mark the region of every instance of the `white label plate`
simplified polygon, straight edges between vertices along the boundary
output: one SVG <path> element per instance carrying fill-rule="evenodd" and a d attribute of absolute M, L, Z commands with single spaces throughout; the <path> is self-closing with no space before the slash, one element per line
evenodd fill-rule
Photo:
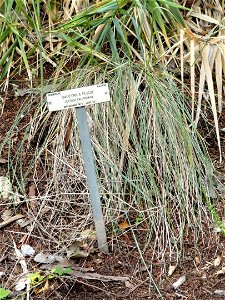
<path fill-rule="evenodd" d="M 110 101 L 110 95 L 108 85 L 107 83 L 103 83 L 103 84 L 88 86 L 74 89 L 57 92 L 52 93 L 48 93 L 46 96 L 49 111 L 57 111 L 69 108 L 84 106 L 92 104 Z"/>

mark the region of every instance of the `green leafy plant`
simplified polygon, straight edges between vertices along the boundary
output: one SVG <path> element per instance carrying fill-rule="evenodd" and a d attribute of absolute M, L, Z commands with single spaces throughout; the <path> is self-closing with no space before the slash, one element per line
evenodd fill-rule
<path fill-rule="evenodd" d="M 32 273 L 28 275 L 28 279 L 29 279 L 32 286 L 34 286 L 38 285 L 42 283 L 49 278 L 46 278 L 48 277 L 42 275 L 38 272 L 34 272 L 36 273 Z"/>
<path fill-rule="evenodd" d="M 71 275 L 73 271 L 71 268 L 64 268 L 60 266 L 55 266 L 50 272 L 50 274 L 47 273 L 43 275 L 39 272 L 32 273 L 28 275 L 28 277 L 30 281 L 32 286 L 36 286 L 40 284 L 41 284 L 47 280 L 55 278 L 55 275 L 61 276 L 66 275 Z"/>
<path fill-rule="evenodd" d="M 55 266 L 50 272 L 46 272 L 42 273 L 38 272 L 32 273 L 28 275 L 28 279 L 30 280 L 31 289 L 37 294 L 39 294 L 49 289 L 49 281 L 50 281 L 59 276 L 70 275 L 72 274 L 73 270 L 70 268 L 64 268 L 60 266 Z"/>
<path fill-rule="evenodd" d="M 10 290 L 4 288 L 0 288 L 0 299 L 4 299 L 8 297 L 11 292 Z"/>
<path fill-rule="evenodd" d="M 144 219 L 143 215 L 141 214 L 137 214 L 135 222 L 136 226 L 137 225 L 143 221 Z"/>
<path fill-rule="evenodd" d="M 60 276 L 65 275 L 71 275 L 73 271 L 71 268 L 64 268 L 60 266 L 57 266 L 51 270 L 52 275 L 53 274 L 56 274 Z"/>
<path fill-rule="evenodd" d="M 144 64 L 148 62 L 153 63 L 155 56 L 161 56 L 170 45 L 170 38 L 179 27 L 186 27 L 180 11 L 183 7 L 170 0 L 166 1 L 146 0 L 137 1 L 123 0 L 112 0 L 97 1 L 91 5 L 81 8 L 74 6 L 73 1 L 68 1 L 67 5 L 62 6 L 61 2 L 41 1 L 22 1 L 6 0 L 0 7 L 0 64 L 1 72 L 0 79 L 12 77 L 21 71 L 21 62 L 25 68 L 28 78 L 32 82 L 38 74 L 43 77 L 43 63 L 48 62 L 55 68 L 59 67 L 57 74 L 61 73 L 61 69 L 73 57 L 82 55 L 79 65 L 83 66 L 92 63 L 97 59 L 110 62 L 111 58 L 115 61 L 126 58 L 138 60 Z M 30 62 L 36 54 L 37 64 Z M 103 55 L 104 47 L 108 47 L 108 53 Z M 67 9 L 71 2 L 71 10 Z M 41 14 L 44 9 L 45 13 Z"/>

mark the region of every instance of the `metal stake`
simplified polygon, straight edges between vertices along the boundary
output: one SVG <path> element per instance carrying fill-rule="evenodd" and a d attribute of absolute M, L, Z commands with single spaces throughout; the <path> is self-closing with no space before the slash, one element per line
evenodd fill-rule
<path fill-rule="evenodd" d="M 85 171 L 86 172 L 89 191 L 94 220 L 99 250 L 102 252 L 108 253 L 108 248 L 105 228 L 99 193 L 96 174 L 93 154 L 88 125 L 86 111 L 84 106 L 76 107 L 76 114 L 78 123 L 78 127 L 80 136 L 81 144 L 83 155 Z"/>

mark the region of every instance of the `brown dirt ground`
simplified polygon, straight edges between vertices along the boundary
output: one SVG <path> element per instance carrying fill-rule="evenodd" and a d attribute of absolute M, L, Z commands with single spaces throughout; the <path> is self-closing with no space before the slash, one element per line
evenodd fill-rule
<path fill-rule="evenodd" d="M 49 288 L 35 295 L 36 289 L 33 290 L 29 299 L 85 299 L 89 300 L 93 299 L 136 299 L 160 299 L 146 270 L 142 263 L 132 235 L 129 231 L 124 230 L 118 238 L 118 243 L 111 250 L 109 255 L 99 253 L 95 251 L 85 259 L 71 260 L 70 263 L 73 269 L 79 267 L 98 274 L 116 276 L 126 276 L 130 278 L 128 287 L 122 281 L 104 282 L 100 280 L 93 280 L 70 276 L 65 276 L 49 280 Z M 157 284 L 161 293 L 161 299 L 175 300 L 176 299 L 197 299 L 201 300 L 218 299 L 225 299 L 225 271 L 220 274 L 215 274 L 220 270 L 225 269 L 225 239 L 219 234 L 212 233 L 212 229 L 209 229 L 208 239 L 204 240 L 193 246 L 194 242 L 189 240 L 185 241 L 185 252 L 183 258 L 176 268 L 175 272 L 169 277 L 168 274 L 169 263 L 164 264 L 159 260 L 152 261 L 151 249 L 145 253 L 145 259 L 147 266 L 152 268 L 152 276 Z M 18 248 L 25 241 L 20 239 L 26 234 L 26 231 L 20 228 L 18 224 L 14 223 L 0 229 L 0 272 L 5 272 L 4 276 L 0 278 L 0 287 L 6 287 L 12 290 L 16 279 L 21 273 L 21 266 L 15 256 L 13 240 Z M 0 142 L 4 139 L 13 121 L 21 103 L 21 99 L 16 98 L 9 92 L 5 97 L 6 102 L 0 125 Z M 218 162 L 218 153 L 216 147 L 215 139 L 213 131 L 207 138 L 212 156 L 218 169 L 223 173 L 225 165 Z M 34 235 L 29 238 L 29 244 L 37 249 L 45 251 L 45 242 Z M 186 281 L 176 290 L 172 287 L 172 283 L 179 279 L 182 275 L 186 275 Z M 31 260 L 27 260 L 28 270 L 32 272 L 37 271 L 42 272 L 39 265 L 35 265 Z M 22 133 L 19 128 L 15 141 L 12 154 L 16 152 L 16 149 L 22 137 Z M 7 164 L 0 164 L 0 176 L 6 175 L 7 168 Z M 25 214 L 26 210 L 26 206 L 19 206 L 15 212 Z M 138 233 L 140 241 L 144 239 L 145 232 L 141 230 Z M 7 149 L 1 153 L 1 158 L 7 159 Z M 221 260 L 219 265 L 215 267 L 215 259 L 219 257 Z M 6 206 L 0 206 L 0 216 Z M 14 294 L 14 299 L 23 299 L 18 295 Z M 221 117 L 221 128 L 225 127 L 222 123 L 225 118 Z M 24 125 L 29 119 L 28 115 L 24 120 Z"/>

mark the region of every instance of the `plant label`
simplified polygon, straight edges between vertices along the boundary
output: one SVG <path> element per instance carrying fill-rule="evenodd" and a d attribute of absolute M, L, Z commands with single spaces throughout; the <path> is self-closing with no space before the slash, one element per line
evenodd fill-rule
<path fill-rule="evenodd" d="M 65 109 L 70 108 L 85 106 L 98 103 L 110 101 L 110 95 L 108 85 L 107 83 L 102 83 L 104 84 L 94 85 L 79 88 L 56 92 L 47 94 L 46 97 L 49 111 L 57 111 Z"/>
<path fill-rule="evenodd" d="M 110 96 L 107 82 L 102 84 L 89 86 L 68 90 L 52 93 L 46 94 L 49 111 L 57 111 L 69 108 L 75 108 L 76 112 L 77 120 L 81 143 L 82 153 L 83 151 L 84 167 L 86 172 L 91 204 L 92 208 L 96 231 L 96 233 L 99 249 L 102 252 L 108 253 L 108 249 L 106 232 L 103 215 L 100 198 L 98 187 L 97 178 L 95 167 L 94 158 L 92 148 L 85 107 L 87 105 L 109 101 L 110 101 Z"/>

